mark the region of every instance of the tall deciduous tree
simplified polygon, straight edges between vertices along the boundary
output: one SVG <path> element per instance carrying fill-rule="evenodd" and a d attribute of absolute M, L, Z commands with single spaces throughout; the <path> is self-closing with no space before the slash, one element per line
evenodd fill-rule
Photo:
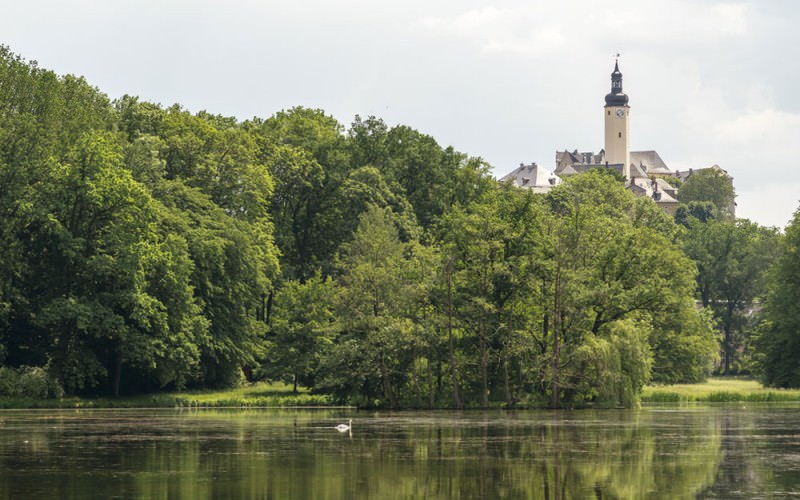
<path fill-rule="evenodd" d="M 729 219 L 733 217 L 735 210 L 735 199 L 736 195 L 733 186 L 732 180 L 720 168 L 709 168 L 695 171 L 680 188 L 678 192 L 678 200 L 683 204 L 689 204 L 693 202 L 710 202 L 714 205 L 716 217 L 724 219 Z"/>
<path fill-rule="evenodd" d="M 473 352 L 477 367 L 477 380 L 479 400 L 482 407 L 488 407 L 490 390 L 489 379 L 490 365 L 495 356 L 493 347 L 498 329 L 498 294 L 504 293 L 498 289 L 498 274 L 502 269 L 505 235 L 505 225 L 497 216 L 496 197 L 488 197 L 483 203 L 471 206 L 466 210 L 454 209 L 443 222 L 448 229 L 441 235 L 454 266 L 454 281 L 450 293 L 455 295 L 456 324 L 463 333 L 464 347 Z"/>
<path fill-rule="evenodd" d="M 68 163 L 55 171 L 53 181 L 40 194 L 28 244 L 33 263 L 28 289 L 31 299 L 31 323 L 51 343 L 46 354 L 51 368 L 69 391 L 90 389 L 98 385 L 110 387 L 117 395 L 123 382 L 123 367 L 131 368 L 158 387 L 169 384 L 180 387 L 195 376 L 199 360 L 198 339 L 205 330 L 188 281 L 191 270 L 185 243 L 181 238 L 157 232 L 161 209 L 144 188 L 123 169 L 121 152 L 110 134 L 88 133 L 78 141 Z"/>
<path fill-rule="evenodd" d="M 550 195 L 552 216 L 549 232 L 552 244 L 545 274 L 545 295 L 550 306 L 552 321 L 550 340 L 550 394 L 553 407 L 563 401 L 588 398 L 606 404 L 631 404 L 650 376 L 652 338 L 663 334 L 663 315 L 694 307 L 683 298 L 690 296 L 694 286 L 692 265 L 669 236 L 672 223 L 652 207 L 646 209 L 615 179 L 600 172 L 591 172 L 559 186 Z M 608 372 L 599 369 L 605 366 L 617 366 Z"/>
<path fill-rule="evenodd" d="M 723 221 L 712 219 L 705 223 L 693 218 L 684 237 L 685 252 L 697 263 L 698 273 L 697 277 L 699 294 L 703 306 L 712 309 L 722 332 L 722 373 L 729 373 L 747 369 L 746 362 L 749 351 L 749 339 L 754 302 L 764 293 L 764 276 L 769 265 L 774 260 L 778 236 L 776 230 L 762 227 L 747 220 Z"/>
<path fill-rule="evenodd" d="M 269 150 L 267 161 L 275 183 L 275 192 L 271 199 L 270 211 L 275 225 L 275 241 L 282 254 L 282 268 L 284 275 L 291 279 L 309 279 L 317 269 L 324 267 L 321 260 L 324 256 L 318 250 L 323 245 L 319 241 L 320 208 L 319 204 L 325 202 L 321 199 L 326 180 L 323 167 L 314 159 L 310 152 L 292 146 L 280 145 Z"/>
<path fill-rule="evenodd" d="M 29 236 L 37 210 L 36 203 L 42 191 L 47 189 L 60 164 L 67 162 L 78 139 L 89 129 L 107 129 L 113 123 L 113 114 L 106 98 L 82 79 L 71 76 L 59 77 L 52 72 L 39 67 L 36 62 L 27 62 L 0 44 L 0 329 L 0 342 L 17 352 L 11 362 L 38 362 L 42 353 L 35 335 L 25 335 L 16 327 L 25 322 L 30 300 L 30 291 L 24 289 L 24 283 L 28 280 L 30 271 L 25 241 Z M 16 349 L 20 342 L 33 347 L 29 350 Z"/>
<path fill-rule="evenodd" d="M 800 387 L 800 320 L 800 210 L 798 210 L 787 227 L 781 243 L 781 252 L 769 274 L 768 291 L 764 305 L 763 321 L 759 328 L 760 335 L 756 342 L 758 352 L 756 367 L 763 382 L 772 387 Z"/>
<path fill-rule="evenodd" d="M 319 273 L 303 283 L 293 280 L 284 281 L 274 297 L 275 304 L 270 322 L 270 336 L 264 361 L 260 371 L 271 378 L 283 379 L 293 384 L 293 391 L 297 392 L 298 383 L 312 388 L 320 358 L 330 346 L 335 335 L 335 288 L 331 278 L 322 278 Z"/>
<path fill-rule="evenodd" d="M 337 121 L 320 110 L 298 107 L 277 113 L 269 119 L 251 123 L 257 132 L 261 156 L 275 180 L 276 188 L 271 205 L 272 216 L 279 226 L 277 242 L 283 254 L 283 261 L 286 265 L 285 274 L 288 278 L 303 280 L 310 278 L 320 268 L 326 276 L 333 272 L 335 255 L 340 245 L 352 236 L 353 220 L 342 221 L 339 208 L 342 200 L 340 190 L 352 169 L 342 127 Z"/>
<path fill-rule="evenodd" d="M 200 347 L 204 383 L 213 386 L 223 386 L 238 382 L 243 370 L 255 368 L 264 352 L 264 342 L 267 328 L 263 316 L 263 305 L 279 270 L 275 248 L 263 227 L 234 218 L 198 189 L 185 186 L 181 181 L 165 182 L 161 200 L 171 214 L 165 223 L 170 230 L 186 239 L 193 264 L 191 283 L 204 316 L 209 322 L 208 336 L 203 337 Z"/>
<path fill-rule="evenodd" d="M 412 284 L 408 280 L 407 245 L 400 241 L 395 216 L 390 209 L 371 206 L 361 217 L 352 241 L 343 248 L 340 264 L 341 271 L 339 308 L 343 332 L 323 368 L 324 379 L 321 383 L 344 395 L 355 389 L 368 397 L 381 396 L 393 409 L 398 403 L 398 387 L 404 382 L 413 354 L 411 336 L 413 331 L 411 319 L 404 314 L 407 310 L 402 304 L 410 297 L 406 292 Z M 349 366 L 341 366 L 341 359 L 348 360 Z"/>

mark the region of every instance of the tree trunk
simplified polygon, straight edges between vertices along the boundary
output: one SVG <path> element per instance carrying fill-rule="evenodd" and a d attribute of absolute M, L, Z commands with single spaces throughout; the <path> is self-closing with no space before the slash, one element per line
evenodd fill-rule
<path fill-rule="evenodd" d="M 559 394 L 559 386 L 558 382 L 559 374 L 559 362 L 560 350 L 558 334 L 558 328 L 554 327 L 554 343 L 552 365 L 551 397 L 551 408 L 556 409 L 558 408 Z"/>
<path fill-rule="evenodd" d="M 453 309 L 452 286 L 452 269 L 448 266 L 447 274 L 448 284 L 448 342 L 452 381 L 453 387 L 453 392 L 455 403 L 457 409 L 463 409 L 463 403 L 460 392 L 458 380 L 458 375 L 455 356 L 455 352 L 453 334 Z"/>
<path fill-rule="evenodd" d="M 115 367 L 113 387 L 113 395 L 115 399 L 119 397 L 121 381 L 122 357 L 121 353 L 118 351 L 115 362 Z"/>
<path fill-rule="evenodd" d="M 429 395 L 429 409 L 433 409 L 435 402 L 435 396 L 432 364 L 431 349 L 429 348 L 428 356 L 427 369 L 427 375 Z"/>
<path fill-rule="evenodd" d="M 723 321 L 724 325 L 723 330 L 723 340 L 722 344 L 723 348 L 723 375 L 729 375 L 731 370 L 731 362 L 733 355 L 733 347 L 731 325 L 728 323 Z"/>
<path fill-rule="evenodd" d="M 489 389 L 488 388 L 488 348 L 485 336 L 485 328 L 482 324 L 481 328 L 480 341 L 480 349 L 481 353 L 480 357 L 481 373 L 481 402 L 482 408 L 486 409 L 489 405 L 488 398 Z"/>
<path fill-rule="evenodd" d="M 422 377 L 419 371 L 415 367 L 413 375 L 418 408 L 424 408 L 423 397 L 422 383 L 421 381 Z"/>
<path fill-rule="evenodd" d="M 271 289 L 268 295 L 266 302 L 263 307 L 264 307 L 264 316 L 263 320 L 267 325 L 271 325 L 271 321 L 272 311 L 274 296 L 274 290 Z"/>
<path fill-rule="evenodd" d="M 723 372 L 725 375 L 729 375 L 731 370 L 731 362 L 735 349 L 733 338 L 733 330 L 732 326 L 733 320 L 733 312 L 735 308 L 735 304 L 733 301 L 729 301 L 726 305 L 725 314 L 722 319 L 723 329 Z"/>
<path fill-rule="evenodd" d="M 514 405 L 513 398 L 511 393 L 510 384 L 510 380 L 508 366 L 508 360 L 506 359 L 503 361 L 504 379 L 505 394 L 506 406 L 511 409 Z"/>
<path fill-rule="evenodd" d="M 551 407 L 557 410 L 559 401 L 559 366 L 560 350 L 559 337 L 561 325 L 560 308 L 560 268 L 556 271 L 553 319 L 553 339 L 552 362 L 551 399 Z"/>
<path fill-rule="evenodd" d="M 435 394 L 442 394 L 444 385 L 443 379 L 444 375 L 443 366 L 443 359 L 437 356 L 436 368 L 435 371 L 436 387 Z"/>
<path fill-rule="evenodd" d="M 515 404 L 510 384 L 509 363 L 509 358 L 511 358 L 508 352 L 513 352 L 507 343 L 511 340 L 508 340 L 502 351 L 503 361 L 503 369 L 506 406 L 511 409 Z M 508 327 L 507 329 L 509 338 L 514 329 L 513 314 L 509 310 L 507 323 Z"/>
<path fill-rule="evenodd" d="M 384 388 L 384 392 L 389 401 L 390 406 L 391 410 L 396 408 L 397 404 L 394 393 L 392 387 L 388 369 L 387 365 L 386 365 L 383 353 L 381 353 L 380 358 L 380 367 L 383 384 Z"/>

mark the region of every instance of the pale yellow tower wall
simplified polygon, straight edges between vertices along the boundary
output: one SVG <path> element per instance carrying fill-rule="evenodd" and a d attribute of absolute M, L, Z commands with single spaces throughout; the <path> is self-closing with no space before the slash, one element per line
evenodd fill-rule
<path fill-rule="evenodd" d="M 623 164 L 623 173 L 626 179 L 630 179 L 630 159 L 629 136 L 629 119 L 630 107 L 626 106 L 604 106 L 605 130 L 605 161 L 609 164 Z"/>

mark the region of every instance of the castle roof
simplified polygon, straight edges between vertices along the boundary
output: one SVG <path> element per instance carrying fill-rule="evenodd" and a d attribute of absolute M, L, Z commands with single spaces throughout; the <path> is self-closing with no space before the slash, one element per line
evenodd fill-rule
<path fill-rule="evenodd" d="M 519 167 L 499 180 L 502 182 L 509 182 L 518 187 L 531 189 L 535 192 L 545 192 L 550 190 L 554 186 L 560 183 L 561 179 L 556 176 L 545 168 L 538 166 L 535 162 L 529 165 L 525 165 L 521 163 Z"/>
<path fill-rule="evenodd" d="M 622 171 L 621 165 L 606 164 L 605 153 L 602 149 L 600 153 L 572 151 L 556 151 L 556 166 L 555 171 L 556 175 L 563 176 L 573 175 L 577 173 L 583 173 L 594 167 L 604 167 L 613 168 L 621 173 Z M 645 178 L 651 175 L 672 175 L 673 173 L 667 166 L 658 153 L 652 149 L 644 151 L 630 151 L 631 166 L 630 171 L 630 177 L 636 177 Z"/>
<path fill-rule="evenodd" d="M 680 202 L 671 195 L 665 191 L 658 190 L 653 192 L 651 196 L 658 204 L 662 205 L 667 204 L 676 205 Z"/>
<path fill-rule="evenodd" d="M 632 160 L 630 167 L 630 178 L 647 178 L 647 171 L 640 166 L 640 164 L 634 163 Z"/>
<path fill-rule="evenodd" d="M 693 173 L 700 170 L 705 170 L 701 168 L 696 170 L 692 169 L 684 171 L 675 171 L 674 175 L 684 182 L 693 175 Z M 722 169 L 719 165 L 715 164 L 710 167 L 707 167 L 707 169 L 715 170 L 721 172 L 730 179 L 732 180 L 733 178 L 727 171 Z"/>
<path fill-rule="evenodd" d="M 670 184 L 662 178 L 655 178 L 655 182 L 659 190 L 669 193 L 671 196 L 675 197 L 677 193 L 677 188 Z"/>
<path fill-rule="evenodd" d="M 672 174 L 672 171 L 667 166 L 658 153 L 654 150 L 649 150 L 645 151 L 630 151 L 630 162 L 638 166 L 643 166 L 647 174 L 659 174 L 663 175 Z"/>

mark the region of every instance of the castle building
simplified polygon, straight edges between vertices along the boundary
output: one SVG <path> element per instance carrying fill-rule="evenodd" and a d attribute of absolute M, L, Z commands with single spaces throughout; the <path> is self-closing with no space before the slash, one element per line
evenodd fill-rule
<path fill-rule="evenodd" d="M 500 179 L 501 182 L 511 183 L 516 186 L 522 188 L 529 189 L 536 193 L 545 193 L 549 191 L 554 187 L 562 182 L 561 178 L 550 171 L 533 162 L 529 165 L 521 164 L 518 168 Z"/>
<path fill-rule="evenodd" d="M 630 151 L 629 143 L 630 123 L 630 111 L 629 98 L 623 91 L 622 76 L 617 60 L 615 66 L 611 76 L 611 91 L 605 96 L 604 115 L 604 148 L 599 153 L 572 151 L 556 151 L 555 168 L 553 173 L 535 163 L 528 165 L 522 164 L 516 169 L 499 180 L 503 182 L 508 182 L 522 188 L 531 189 L 535 192 L 546 192 L 560 183 L 562 178 L 572 175 L 583 173 L 593 168 L 609 168 L 615 170 L 625 178 L 627 188 L 638 196 L 646 196 L 652 198 L 659 207 L 672 215 L 678 206 L 677 189 L 666 179 L 673 178 L 684 182 L 697 170 L 679 171 L 670 169 L 655 150 Z M 718 166 L 708 167 L 717 169 L 730 176 Z"/>

